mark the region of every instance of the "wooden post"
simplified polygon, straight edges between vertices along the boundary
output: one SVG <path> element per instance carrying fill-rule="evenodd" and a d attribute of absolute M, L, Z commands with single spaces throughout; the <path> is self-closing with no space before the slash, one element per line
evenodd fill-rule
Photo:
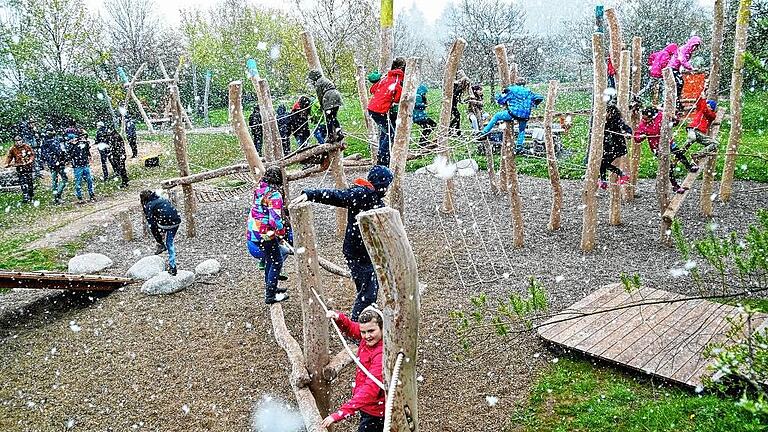
<path fill-rule="evenodd" d="M 174 146 L 179 172 L 182 177 L 190 175 L 189 165 L 187 151 L 188 147 L 186 133 L 183 122 L 182 107 L 179 102 L 178 93 L 178 87 L 174 86 L 169 86 L 172 112 L 171 121 L 172 127 L 174 131 Z M 187 233 L 187 237 L 192 238 L 196 236 L 196 231 L 194 213 L 196 210 L 196 202 L 192 184 L 181 185 L 184 196 L 184 210 L 186 222 Z"/>
<path fill-rule="evenodd" d="M 598 186 L 599 170 L 603 153 L 603 142 L 606 117 L 606 103 L 604 95 L 607 84 L 607 71 L 605 67 L 605 59 L 602 33 L 594 33 L 592 37 L 593 55 L 593 74 L 594 78 L 593 101 L 592 105 L 593 111 L 592 127 L 587 170 L 585 175 L 584 188 L 582 196 L 584 207 L 581 246 L 582 251 L 587 252 L 594 250 L 596 239 L 597 205 L 596 195 Z"/>
<path fill-rule="evenodd" d="M 510 137 L 513 137 L 513 132 L 512 130 L 513 122 L 509 122 L 510 135 L 508 136 L 505 130 L 501 151 L 501 158 L 499 170 L 499 189 L 504 193 L 508 192 L 509 187 L 508 174 L 509 165 L 508 161 L 512 160 L 516 165 L 514 150 L 511 144 Z M 508 85 L 516 82 L 518 77 L 518 65 L 513 61 L 509 66 L 508 72 L 509 76 Z M 514 59 L 511 55 L 507 62 Z M 502 80 L 501 88 L 505 87 Z"/>
<path fill-rule="evenodd" d="M 731 124 L 720 187 L 719 196 L 723 202 L 728 202 L 731 196 L 737 153 L 742 132 L 742 97 L 741 97 L 743 81 L 744 53 L 747 41 L 747 34 L 750 18 L 750 9 L 752 0 L 740 0 L 737 18 L 735 36 L 734 60 L 732 70 L 730 98 Z"/>
<path fill-rule="evenodd" d="M 630 52 L 627 50 L 622 50 L 620 56 L 619 62 L 617 86 L 618 91 L 617 106 L 624 120 L 629 121 L 629 99 Z M 621 224 L 621 208 L 622 198 L 627 196 L 626 186 L 618 185 L 616 174 L 611 174 L 611 194 L 609 224 L 616 226 Z M 617 164 L 623 173 L 628 173 L 628 165 L 626 156 L 622 156 L 617 159 Z M 632 139 L 623 138 L 626 143 Z"/>
<path fill-rule="evenodd" d="M 503 149 L 506 148 L 506 156 L 502 150 L 502 158 L 501 165 L 505 167 L 506 179 L 506 185 L 501 185 L 501 189 L 509 192 L 509 196 L 513 229 L 513 243 L 516 248 L 524 246 L 524 234 L 521 198 L 519 192 L 518 180 L 516 168 L 516 161 L 513 148 L 514 142 L 512 130 L 513 128 L 513 122 L 508 122 L 507 126 L 504 130 L 504 138 Z M 508 64 L 507 50 L 505 44 L 499 44 L 494 47 L 494 51 L 496 58 L 502 86 L 507 86 L 513 83 Z"/>
<path fill-rule="evenodd" d="M 367 249 L 376 270 L 380 288 L 378 302 L 384 317 L 383 339 L 384 349 L 384 378 L 387 383 L 391 382 L 394 365 L 399 353 L 404 354 L 398 382 L 395 389 L 392 419 L 393 430 L 419 432 L 418 403 L 416 374 L 418 339 L 418 325 L 420 317 L 420 303 L 418 273 L 415 257 L 399 214 L 396 210 L 387 207 L 360 213 L 358 217 L 361 233 Z"/>
<path fill-rule="evenodd" d="M 715 0 L 713 14 L 713 26 L 711 46 L 711 54 L 710 71 L 708 81 L 707 98 L 718 101 L 719 97 L 719 93 L 721 61 L 724 32 L 724 18 L 725 0 Z"/>
<path fill-rule="evenodd" d="M 380 46 L 379 71 L 384 75 L 390 68 L 393 60 L 394 38 L 394 32 L 393 27 L 394 19 L 393 0 L 381 0 L 380 31 Z"/>
<path fill-rule="evenodd" d="M 267 117 L 267 121 L 266 125 L 270 127 L 264 129 L 265 131 L 268 129 L 271 136 L 271 141 L 273 145 L 272 151 L 276 161 L 283 160 L 284 154 L 275 112 L 273 105 L 269 86 L 267 81 L 259 78 L 257 82 L 258 86 L 259 99 L 263 102 L 259 110 Z M 283 197 L 286 202 L 290 202 L 290 188 L 287 179 L 286 164 L 280 164 L 281 171 L 284 182 L 282 190 Z M 341 177 L 343 180 L 343 166 L 341 169 Z M 339 212 L 344 209 L 337 209 L 337 219 Z M 290 218 L 287 214 L 283 216 L 288 219 Z M 337 175 L 336 180 L 338 186 L 339 182 Z"/>
<path fill-rule="evenodd" d="M 377 164 L 378 144 L 378 135 L 377 126 L 370 117 L 367 107 L 369 101 L 368 97 L 369 91 L 366 82 L 365 70 L 363 65 L 357 63 L 356 68 L 356 78 L 357 88 L 366 128 L 368 132 L 368 141 L 371 161 L 374 165 Z"/>
<path fill-rule="evenodd" d="M 701 166 L 702 174 L 702 182 L 700 196 L 700 211 L 703 216 L 707 217 L 711 217 L 713 213 L 713 201 L 714 177 L 718 152 L 714 151 L 706 160 L 706 163 Z M 711 125 L 710 136 L 719 142 L 719 131 L 725 112 L 725 107 L 719 107 L 714 121 Z"/>
<path fill-rule="evenodd" d="M 553 194 L 553 200 L 548 227 L 552 231 L 560 229 L 560 218 L 562 206 L 562 188 L 560 182 L 560 177 L 558 169 L 554 143 L 552 132 L 552 124 L 554 117 L 555 103 L 558 85 L 558 81 L 550 80 L 549 85 L 545 110 L 544 125 L 549 177 Z"/>
<path fill-rule="evenodd" d="M 275 139 L 279 140 L 279 144 L 282 148 L 282 142 L 279 135 L 279 129 L 277 132 L 272 130 L 272 121 L 274 116 L 271 117 L 269 112 L 265 108 L 267 101 L 267 96 L 261 91 L 259 83 L 262 79 L 255 75 L 249 75 L 249 78 L 253 86 L 257 96 L 257 101 L 260 107 L 260 116 L 262 124 L 262 153 L 266 162 L 273 162 L 276 158 L 274 152 L 274 150 L 278 144 L 274 142 Z"/>
<path fill-rule="evenodd" d="M 127 241 L 131 241 L 134 239 L 133 228 L 130 216 L 127 210 L 124 210 L 117 213 L 116 218 L 121 227 L 123 239 Z"/>
<path fill-rule="evenodd" d="M 315 290 L 323 299 L 324 291 L 319 279 L 319 268 L 313 214 L 310 203 L 302 203 L 292 207 L 292 224 L 295 236 L 296 265 L 300 279 L 304 351 L 307 367 L 311 381 L 309 385 L 322 418 L 328 415 L 330 405 L 328 384 L 322 372 L 329 361 L 329 347 L 328 324 L 323 307 L 315 298 L 312 290 Z"/>
<path fill-rule="evenodd" d="M 299 34 L 301 35 L 304 52 L 310 70 L 316 70 L 322 73 L 324 72 L 320 63 L 313 37 L 309 32 L 304 31 Z"/>
<path fill-rule="evenodd" d="M 620 58 L 623 44 L 622 39 L 621 30 L 616 10 L 613 8 L 608 8 L 604 11 L 605 19 L 607 24 L 609 37 L 609 49 L 611 60 L 614 66 L 619 66 Z M 614 67 L 616 74 L 614 77 L 617 84 L 621 77 L 622 72 L 620 67 L 618 68 Z"/>
<path fill-rule="evenodd" d="M 676 86 L 671 68 L 667 67 L 663 69 L 664 88 L 665 98 L 658 151 L 658 168 L 656 186 L 656 191 L 661 215 L 663 215 L 669 205 L 670 200 L 669 196 L 670 184 L 670 148 L 669 143 L 673 136 L 673 130 L 672 123 L 675 118 L 676 105 L 677 101 Z M 669 239 L 670 224 L 662 217 L 660 228 L 660 238 L 662 242 L 667 243 Z"/>
<path fill-rule="evenodd" d="M 234 81 L 229 84 L 229 116 L 232 127 L 236 135 L 248 163 L 250 170 L 255 182 L 259 180 L 265 172 L 265 168 L 256 149 L 246 123 L 242 110 L 242 81 Z"/>
<path fill-rule="evenodd" d="M 642 61 L 642 37 L 635 36 L 632 40 L 632 61 L 631 84 L 631 91 L 632 95 L 637 95 L 641 87 L 641 80 L 644 68 L 644 64 Z M 633 139 L 630 140 L 631 146 L 631 157 L 629 173 L 630 177 L 630 183 L 627 189 L 627 201 L 633 201 L 636 195 L 636 190 L 641 152 L 641 144 Z M 631 114 L 630 119 L 633 132 L 640 122 L 640 114 L 639 110 L 635 110 Z"/>
<path fill-rule="evenodd" d="M 134 91 L 135 82 L 146 67 L 146 63 L 143 63 L 138 70 L 134 76 L 131 82 L 128 86 L 127 93 L 127 97 L 129 97 L 133 100 L 137 107 L 146 125 L 149 132 L 152 133 L 154 132 L 154 128 L 144 109 L 143 105 L 139 99 L 136 95 Z M 126 100 L 125 108 L 128 109 L 128 101 Z"/>
<path fill-rule="evenodd" d="M 404 205 L 403 178 L 405 173 L 412 123 L 412 115 L 415 103 L 416 90 L 419 84 L 421 59 L 417 57 L 412 57 L 407 60 L 407 69 L 400 101 L 397 119 L 397 124 L 392 151 L 392 159 L 390 164 L 393 169 L 394 178 L 391 186 L 390 205 L 399 211 L 403 219 Z"/>
<path fill-rule="evenodd" d="M 443 82 L 443 95 L 439 120 L 437 128 L 437 146 L 441 151 L 441 156 L 445 159 L 446 163 L 450 163 L 451 152 L 448 146 L 449 132 L 449 127 L 451 112 L 451 103 L 453 95 L 453 83 L 455 79 L 460 59 L 466 46 L 466 40 L 459 38 L 454 41 L 449 51 Z M 446 179 L 443 201 L 442 211 L 446 213 L 452 213 L 454 209 L 454 192 L 455 186 L 453 177 Z"/>
<path fill-rule="evenodd" d="M 204 123 L 206 127 L 210 127 L 209 112 L 209 99 L 211 79 L 211 70 L 206 71 L 205 80 L 203 100 L 203 107 Z"/>
<path fill-rule="evenodd" d="M 185 63 L 185 57 L 181 56 L 178 64 L 174 73 L 173 80 L 174 85 L 179 86 L 179 80 L 180 72 Z M 189 117 L 186 109 L 182 109 L 182 113 L 184 122 L 189 130 L 193 128 L 192 122 Z M 180 93 L 177 93 L 177 97 L 179 101 L 179 104 L 183 107 L 180 97 Z"/>

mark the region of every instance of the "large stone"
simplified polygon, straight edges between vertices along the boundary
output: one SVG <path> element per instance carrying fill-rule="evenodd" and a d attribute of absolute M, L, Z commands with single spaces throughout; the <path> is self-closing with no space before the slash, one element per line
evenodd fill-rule
<path fill-rule="evenodd" d="M 75 274 L 87 274 L 96 273 L 109 267 L 112 266 L 113 262 L 110 258 L 102 254 L 96 253 L 88 253 L 81 255 L 77 255 L 71 258 L 68 263 L 68 272 Z"/>
<path fill-rule="evenodd" d="M 166 271 L 161 272 L 152 278 L 146 281 L 142 286 L 141 291 L 146 294 L 150 295 L 171 294 L 182 290 L 193 284 L 195 279 L 195 275 L 193 272 L 184 270 L 179 270 L 177 276 L 172 276 Z"/>
<path fill-rule="evenodd" d="M 215 275 L 220 271 L 221 267 L 220 263 L 214 259 L 209 259 L 202 262 L 195 267 L 195 274 L 203 276 Z"/>
<path fill-rule="evenodd" d="M 142 258 L 133 265 L 127 272 L 127 276 L 135 279 L 148 280 L 157 275 L 165 269 L 165 261 L 161 256 L 155 255 L 151 255 Z"/>

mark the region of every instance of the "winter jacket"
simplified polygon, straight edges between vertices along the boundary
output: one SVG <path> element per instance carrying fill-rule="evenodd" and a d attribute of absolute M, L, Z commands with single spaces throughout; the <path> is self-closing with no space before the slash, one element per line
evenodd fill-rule
<path fill-rule="evenodd" d="M 282 195 L 279 190 L 268 184 L 262 180 L 254 192 L 252 205 L 247 222 L 247 229 L 246 236 L 247 240 L 255 242 L 266 241 L 285 236 L 286 230 L 282 216 L 283 200 Z"/>
<path fill-rule="evenodd" d="M 662 70 L 669 65 L 671 59 L 676 55 L 678 49 L 677 44 L 671 43 L 662 50 L 657 52 L 652 53 L 649 57 L 648 62 L 650 66 L 650 76 L 654 78 L 662 78 Z"/>
<path fill-rule="evenodd" d="M 535 93 L 523 86 L 515 85 L 511 85 L 506 88 L 506 94 L 496 95 L 496 100 L 499 105 L 506 106 L 509 113 L 514 119 L 527 120 L 530 116 L 532 109 L 543 101 L 543 96 Z"/>
<path fill-rule="evenodd" d="M 681 68 L 687 70 L 692 70 L 693 66 L 690 64 L 690 60 L 693 54 L 693 52 L 701 43 L 701 38 L 697 36 L 692 36 L 686 43 L 677 50 L 675 55 L 670 60 L 669 66 L 674 70 L 680 70 Z"/>
<path fill-rule="evenodd" d="M 394 69 L 389 71 L 385 77 L 373 85 L 370 90 L 372 95 L 367 107 L 370 111 L 381 114 L 387 113 L 391 108 L 393 103 L 399 103 L 401 97 L 404 75 L 404 71 L 398 69 Z"/>
<path fill-rule="evenodd" d="M 136 136 L 136 125 L 134 120 L 129 118 L 130 119 L 126 119 L 126 135 L 131 138 L 135 138 Z"/>
<path fill-rule="evenodd" d="M 110 152 L 110 157 L 116 160 L 123 159 L 123 161 L 126 157 L 125 143 L 122 137 L 116 131 L 112 131 L 112 133 L 107 136 L 107 141 L 106 141 L 109 146 Z"/>
<path fill-rule="evenodd" d="M 6 165 L 13 163 L 18 171 L 24 173 L 33 172 L 35 156 L 34 152 L 29 144 L 23 143 L 20 145 L 13 144 L 9 150 L 9 151 L 5 161 Z"/>
<path fill-rule="evenodd" d="M 309 129 L 309 117 L 311 113 L 311 101 L 309 97 L 302 95 L 293 105 L 290 118 L 291 129 L 292 133 L 298 130 Z"/>
<path fill-rule="evenodd" d="M 180 225 L 181 219 L 176 209 L 169 200 L 161 197 L 153 192 L 148 201 L 143 207 L 144 214 L 147 222 L 153 232 L 158 228 L 164 230 L 176 228 Z"/>
<path fill-rule="evenodd" d="M 426 113 L 427 105 L 427 97 L 428 87 L 424 84 L 420 84 L 417 90 L 415 98 L 415 103 L 413 113 L 413 121 L 416 123 L 422 122 L 428 118 L 427 111 Z"/>
<path fill-rule="evenodd" d="M 98 146 L 103 143 L 104 144 L 109 145 L 109 133 L 106 127 L 102 126 L 97 129 L 97 130 L 95 138 L 95 142 Z"/>
<path fill-rule="evenodd" d="M 323 110 L 327 110 L 339 107 L 342 105 L 342 98 L 341 94 L 333 83 L 326 77 L 320 74 L 320 72 L 314 70 L 309 72 L 309 81 L 315 86 L 319 103 Z"/>
<path fill-rule="evenodd" d="M 73 168 L 82 168 L 90 165 L 90 144 L 88 139 L 84 138 L 81 138 L 76 141 L 68 143 L 67 148 L 68 152 Z"/>
<path fill-rule="evenodd" d="M 616 72 L 610 56 L 609 56 L 607 60 L 607 75 L 610 77 L 614 77 Z"/>
<path fill-rule="evenodd" d="M 626 137 L 620 134 L 632 134 L 632 129 L 623 120 L 619 114 L 606 119 L 604 139 L 604 154 L 622 155 L 627 153 L 626 141 Z"/>
<path fill-rule="evenodd" d="M 370 258 L 364 245 L 356 217 L 361 212 L 386 206 L 382 199 L 386 192 L 377 190 L 363 179 L 357 179 L 353 187 L 346 189 L 309 189 L 302 192 L 307 195 L 309 201 L 340 207 L 348 209 L 346 231 L 343 246 L 343 253 L 346 258 L 361 261 L 365 263 L 370 263 Z"/>
<path fill-rule="evenodd" d="M 711 123 L 716 117 L 716 111 L 712 110 L 704 98 L 700 98 L 697 102 L 693 120 L 691 122 L 688 127 L 698 130 L 704 134 L 708 134 Z"/>
<path fill-rule="evenodd" d="M 281 138 L 285 138 L 289 136 L 291 132 L 291 117 L 287 114 L 287 110 L 285 106 L 281 104 L 277 108 L 276 113 L 276 117 L 278 125 L 278 130 Z"/>
<path fill-rule="evenodd" d="M 41 157 L 50 170 L 58 170 L 64 168 L 67 158 L 67 153 L 65 145 L 58 137 L 54 136 L 45 138 L 41 147 Z"/>
<path fill-rule="evenodd" d="M 335 422 L 354 415 L 359 411 L 375 417 L 384 417 L 385 395 L 383 390 L 365 374 L 359 367 L 356 372 L 352 398 L 331 415 Z M 379 341 L 375 346 L 369 347 L 361 337 L 359 324 L 350 320 L 346 315 L 340 313 L 336 322 L 341 330 L 346 336 L 360 341 L 357 355 L 362 365 L 375 377 L 383 383 L 383 341 Z"/>
<path fill-rule="evenodd" d="M 249 117 L 249 126 L 251 133 L 254 142 L 263 142 L 263 128 L 261 116 L 259 107 L 257 105 Z M 285 113 L 285 107 L 281 107 L 283 108 L 283 116 Z"/>

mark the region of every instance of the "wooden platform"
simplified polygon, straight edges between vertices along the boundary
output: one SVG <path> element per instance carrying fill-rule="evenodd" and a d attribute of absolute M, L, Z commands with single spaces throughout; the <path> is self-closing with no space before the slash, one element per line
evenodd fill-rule
<path fill-rule="evenodd" d="M 0 288 L 20 288 L 43 289 L 55 289 L 75 291 L 112 291 L 134 282 L 131 278 L 92 275 L 78 275 L 66 273 L 40 272 L 18 272 L 0 271 Z"/>
<path fill-rule="evenodd" d="M 709 343 L 729 341 L 727 333 L 730 329 L 729 319 L 740 314 L 736 307 L 699 299 L 690 299 L 679 294 L 648 288 L 627 292 L 622 284 L 612 284 L 597 290 L 546 322 L 538 331 L 540 337 L 557 344 L 574 350 L 689 386 L 699 386 L 705 376 L 710 376 L 712 372 L 708 367 L 712 362 L 702 354 Z M 768 323 L 768 315 L 760 315 L 752 328 L 763 329 Z"/>

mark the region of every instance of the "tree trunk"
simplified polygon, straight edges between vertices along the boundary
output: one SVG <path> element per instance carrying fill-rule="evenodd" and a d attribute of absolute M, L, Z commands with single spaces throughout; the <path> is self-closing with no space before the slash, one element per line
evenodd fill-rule
<path fill-rule="evenodd" d="M 711 54 L 710 71 L 708 80 L 707 99 L 719 100 L 719 95 L 721 60 L 724 32 L 724 18 L 725 0 L 715 0 L 713 15 L 713 26 L 711 46 Z"/>
<path fill-rule="evenodd" d="M 714 151 L 704 165 L 699 167 L 702 171 L 702 183 L 700 197 L 700 211 L 703 216 L 707 217 L 711 217 L 713 213 L 713 200 L 714 178 L 718 151 Z M 710 136 L 719 142 L 719 132 L 725 112 L 725 108 L 721 106 L 718 109 L 715 121 L 711 125 Z"/>
<path fill-rule="evenodd" d="M 637 95 L 641 88 L 641 82 L 643 71 L 645 66 L 642 60 L 642 38 L 635 36 L 632 41 L 632 66 L 633 70 L 631 74 L 631 89 L 632 95 Z M 630 176 L 630 183 L 627 189 L 627 200 L 631 202 L 635 198 L 641 152 L 641 144 L 633 139 L 630 139 L 631 147 Z M 631 115 L 630 119 L 633 132 L 640 121 L 640 114 L 639 110 L 634 110 Z"/>
<path fill-rule="evenodd" d="M 624 120 L 629 120 L 629 104 L 630 52 L 627 50 L 622 50 L 620 54 L 619 63 L 617 71 L 617 83 L 618 93 L 617 104 Z M 615 226 L 621 224 L 621 209 L 622 197 L 627 195 L 626 185 L 618 185 L 616 175 L 612 173 L 610 210 L 609 223 Z M 628 172 L 627 160 L 626 156 L 622 156 L 617 159 L 617 164 L 623 173 Z M 628 138 L 624 138 L 625 144 Z"/>
<path fill-rule="evenodd" d="M 322 75 L 323 71 L 318 55 L 316 47 L 313 38 L 309 32 L 303 31 L 301 34 L 304 52 L 308 64 L 309 70 L 314 70 L 319 71 Z M 318 101 L 320 103 L 322 102 Z"/>
<path fill-rule="evenodd" d="M 381 0 L 380 31 L 380 44 L 379 71 L 384 75 L 390 68 L 393 60 L 394 38 L 393 26 L 394 22 L 393 0 Z"/>
<path fill-rule="evenodd" d="M 187 142 L 186 131 L 183 124 L 183 117 L 181 112 L 183 108 L 178 97 L 178 87 L 174 86 L 169 86 L 170 92 L 170 99 L 172 106 L 172 125 L 174 132 L 174 148 L 179 172 L 182 177 L 190 175 L 189 165 L 187 151 Z M 196 203 L 193 189 L 191 184 L 182 185 L 182 189 L 184 196 L 184 210 L 186 222 L 187 236 L 191 238 L 195 237 L 196 233 L 194 213 L 196 210 Z"/>
<path fill-rule="evenodd" d="M 356 67 L 356 81 L 359 99 L 365 122 L 366 129 L 368 132 L 368 139 L 370 158 L 374 165 L 377 163 L 378 143 L 378 135 L 377 126 L 370 117 L 367 107 L 369 101 L 368 97 L 369 91 L 366 82 L 365 70 L 363 65 L 359 64 Z"/>
<path fill-rule="evenodd" d="M 264 173 L 265 169 L 261 159 L 256 149 L 248 129 L 247 124 L 243 115 L 241 102 L 242 94 L 242 81 L 234 81 L 229 84 L 229 116 L 232 127 L 236 135 L 248 163 L 250 170 L 255 182 L 258 182 Z"/>
<path fill-rule="evenodd" d="M 451 158 L 451 151 L 448 146 L 449 134 L 449 126 L 451 114 L 451 104 L 453 96 L 453 84 L 455 80 L 458 65 L 467 43 L 464 39 L 458 38 L 452 45 L 447 59 L 443 82 L 443 92 L 440 116 L 437 128 L 437 146 L 441 151 L 441 156 L 445 159 L 445 163 L 449 165 Z M 446 213 L 452 213 L 454 210 L 454 192 L 455 186 L 453 177 L 446 179 L 443 201 L 442 211 Z"/>
<path fill-rule="evenodd" d="M 421 59 L 417 57 L 412 57 L 407 60 L 407 67 L 398 111 L 397 124 L 392 151 L 391 165 L 393 169 L 394 178 L 391 187 L 390 204 L 398 211 L 404 220 L 404 195 L 402 179 L 405 173 L 407 158 L 412 126 L 412 118 L 415 102 L 416 91 L 419 84 Z"/>
<path fill-rule="evenodd" d="M 259 96 L 264 102 L 260 109 L 266 116 L 268 120 L 267 124 L 271 135 L 272 151 L 276 161 L 283 159 L 284 155 L 282 146 L 279 134 L 279 130 L 273 105 L 269 86 L 267 81 L 262 78 L 257 80 Z M 286 202 L 290 201 L 290 187 L 285 181 L 282 192 L 283 197 Z M 283 179 L 287 179 L 285 163 L 280 165 Z M 284 217 L 288 220 L 288 214 Z"/>
<path fill-rule="evenodd" d="M 670 200 L 669 196 L 670 182 L 670 148 L 669 143 L 673 136 L 672 122 L 675 118 L 676 105 L 677 101 L 676 88 L 675 82 L 671 68 L 667 67 L 663 71 L 663 76 L 665 91 L 665 98 L 658 151 L 658 168 L 656 186 L 657 199 L 660 207 L 660 214 L 663 215 L 669 204 Z M 660 228 L 660 238 L 662 242 L 667 243 L 669 239 L 668 231 L 671 225 L 662 218 Z"/>
<path fill-rule="evenodd" d="M 623 42 L 621 32 L 617 11 L 613 8 L 607 8 L 604 13 L 608 29 L 610 48 L 609 48 L 611 60 L 616 73 L 614 77 L 616 84 L 621 80 L 621 67 L 617 68 L 619 65 Z"/>
<path fill-rule="evenodd" d="M 562 205 L 562 188 L 560 182 L 560 177 L 558 169 L 554 143 L 552 132 L 552 123 L 554 118 L 555 102 L 557 94 L 558 81 L 550 80 L 548 89 L 544 120 L 545 138 L 549 176 L 553 194 L 553 199 L 549 222 L 548 229 L 552 231 L 560 229 L 560 220 Z"/>

